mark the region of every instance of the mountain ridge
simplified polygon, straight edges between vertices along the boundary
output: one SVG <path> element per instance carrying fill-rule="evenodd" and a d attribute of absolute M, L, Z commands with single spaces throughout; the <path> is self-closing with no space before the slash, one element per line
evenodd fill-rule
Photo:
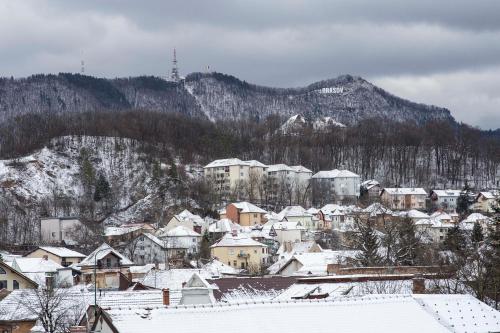
<path fill-rule="evenodd" d="M 95 111 L 104 109 L 113 110 L 140 109 L 162 112 L 174 112 L 196 117 L 208 118 L 213 121 L 247 119 L 260 121 L 272 115 L 288 118 L 296 114 L 302 114 L 311 121 L 324 117 L 331 117 L 342 124 L 353 125 L 366 118 L 386 118 L 402 122 L 411 121 L 421 124 L 433 120 L 456 122 L 448 109 L 412 102 L 398 97 L 357 76 L 343 75 L 336 78 L 315 82 L 304 87 L 292 88 L 275 88 L 252 84 L 230 75 L 213 72 L 211 73 L 192 73 L 179 83 L 167 81 L 157 77 L 149 76 L 110 79 L 67 73 L 36 75 L 19 79 L 0 78 L 0 122 L 28 113 L 46 112 L 50 113 Z"/>

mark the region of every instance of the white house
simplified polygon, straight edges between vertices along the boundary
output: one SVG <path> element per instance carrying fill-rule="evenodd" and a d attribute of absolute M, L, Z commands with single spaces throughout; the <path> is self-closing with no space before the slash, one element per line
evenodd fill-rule
<path fill-rule="evenodd" d="M 173 249 L 185 249 L 185 255 L 196 255 L 199 251 L 199 247 L 201 240 L 201 235 L 191 229 L 187 228 L 183 226 L 179 226 L 175 228 L 170 230 L 169 230 L 164 234 L 160 235 L 160 238 L 164 240 L 168 248 Z"/>
<path fill-rule="evenodd" d="M 430 193 L 430 197 L 431 201 L 437 208 L 444 209 L 451 212 L 456 210 L 457 206 L 457 202 L 461 192 L 461 190 L 456 190 L 449 189 L 445 190 L 432 190 Z"/>
<path fill-rule="evenodd" d="M 308 230 L 316 230 L 320 228 L 319 223 L 319 219 L 306 211 L 302 206 L 295 205 L 297 206 L 288 206 L 283 209 L 277 216 L 281 216 L 289 222 L 300 222 L 301 226 Z"/>
<path fill-rule="evenodd" d="M 41 242 L 45 244 L 59 244 L 64 243 L 68 245 L 75 245 L 74 234 L 76 229 L 84 227 L 77 217 L 48 217 L 46 218 L 41 218 L 40 223 L 40 228 Z"/>
<path fill-rule="evenodd" d="M 157 237 L 151 234 L 147 233 L 142 233 L 126 245 L 126 253 L 128 257 L 132 259 L 132 261 L 138 265 L 154 264 L 159 263 L 167 263 L 167 249 L 164 242 Z"/>
<path fill-rule="evenodd" d="M 350 171 L 334 169 L 329 171 L 320 171 L 312 176 L 312 186 L 313 204 L 325 204 L 329 202 L 337 202 L 346 199 L 354 199 L 360 196 L 360 176 Z"/>

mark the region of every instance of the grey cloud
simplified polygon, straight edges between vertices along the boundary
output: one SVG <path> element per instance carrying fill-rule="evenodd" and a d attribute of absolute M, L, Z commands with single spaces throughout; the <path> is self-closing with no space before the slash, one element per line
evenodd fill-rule
<path fill-rule="evenodd" d="M 181 73 L 201 71 L 208 65 L 214 70 L 231 74 L 258 84 L 289 87 L 302 85 L 343 74 L 359 75 L 374 80 L 392 92 L 414 100 L 449 107 L 459 119 L 466 108 L 482 109 L 470 121 L 473 125 L 492 126 L 498 102 L 496 89 L 488 97 L 476 89 L 467 89 L 472 78 L 462 73 L 472 73 L 476 85 L 499 87 L 498 82 L 492 75 L 485 75 L 490 69 L 500 67 L 500 1 L 469 1 L 455 0 L 431 1 L 361 0 L 339 1 L 284 0 L 268 1 L 213 0 L 209 1 L 177 0 L 162 1 L 98 0 L 74 1 L 56 0 L 0 1 L 0 30 L 7 32 L 0 36 L 0 76 L 23 76 L 43 72 L 79 71 L 81 57 L 85 59 L 88 74 L 109 77 L 136 75 L 163 75 L 169 72 L 172 48 L 177 46 Z M 425 79 L 441 83 L 452 78 L 454 82 L 451 92 L 440 90 L 432 92 L 422 83 Z"/>

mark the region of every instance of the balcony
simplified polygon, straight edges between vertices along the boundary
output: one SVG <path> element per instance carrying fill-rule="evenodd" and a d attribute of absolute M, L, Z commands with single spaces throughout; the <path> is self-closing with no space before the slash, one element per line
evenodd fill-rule
<path fill-rule="evenodd" d="M 241 252 L 239 253 L 238 253 L 237 257 L 240 258 L 248 259 L 250 256 L 250 254 Z"/>

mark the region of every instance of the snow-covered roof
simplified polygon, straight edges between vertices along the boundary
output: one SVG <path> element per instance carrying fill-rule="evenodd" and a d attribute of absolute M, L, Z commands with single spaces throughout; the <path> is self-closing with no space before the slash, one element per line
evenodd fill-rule
<path fill-rule="evenodd" d="M 155 264 L 145 264 L 147 265 L 135 266 L 131 266 L 129 269 L 129 271 L 133 274 L 146 274 L 150 271 L 155 267 Z"/>
<path fill-rule="evenodd" d="M 146 309 L 142 307 L 115 307 L 105 310 L 115 328 L 121 333 L 150 332 L 160 331 L 166 327 L 175 327 L 178 333 L 198 332 L 213 333 L 221 333 L 221 323 L 238 323 L 238 332 L 243 333 L 253 333 L 257 330 L 261 333 L 276 332 L 277 327 L 276 320 L 279 319 L 279 330 L 290 332 L 308 332 L 329 333 L 333 329 L 342 332 L 373 332 L 377 333 L 404 332 L 410 333 L 415 332 L 477 332 L 498 331 L 500 327 L 498 320 L 499 312 L 467 295 L 371 295 L 360 297 L 343 297 L 330 300 L 284 301 L 276 302 L 234 303 L 197 306 L 150 307 Z"/>
<path fill-rule="evenodd" d="M 201 237 L 201 235 L 193 230 L 182 225 L 181 225 L 167 231 L 165 234 L 166 237 Z"/>
<path fill-rule="evenodd" d="M 285 267 L 291 262 L 295 260 L 302 265 L 297 271 L 292 274 L 300 276 L 309 275 L 327 275 L 327 264 L 335 264 L 346 263 L 346 260 L 350 258 L 355 258 L 359 253 L 359 251 L 345 251 L 341 250 L 339 251 L 329 251 L 306 253 L 293 255 L 286 264 L 283 265 L 279 271 L 280 271 Z"/>
<path fill-rule="evenodd" d="M 226 233 L 221 239 L 211 246 L 211 248 L 222 247 L 267 247 L 267 245 L 261 243 L 254 240 L 249 236 L 245 234 L 239 233 L 235 235 L 230 233 Z"/>
<path fill-rule="evenodd" d="M 264 226 L 266 230 L 273 228 L 275 230 L 283 230 L 281 231 L 288 230 L 305 230 L 305 229 L 300 222 L 293 222 L 283 221 L 281 222 L 276 222 L 271 225 L 267 226 L 267 224 L 265 225 Z"/>
<path fill-rule="evenodd" d="M 308 209 L 307 208 L 306 212 L 312 215 L 315 215 L 319 213 L 319 209 L 312 207 Z"/>
<path fill-rule="evenodd" d="M 319 178 L 317 179 L 324 178 L 359 178 L 359 175 L 347 170 L 343 170 L 333 169 L 334 170 L 326 171 L 320 171 L 313 175 L 312 178 Z"/>
<path fill-rule="evenodd" d="M 406 212 L 401 212 L 402 216 L 405 216 L 412 219 L 429 219 L 430 216 L 427 214 L 418 210 L 414 209 L 411 210 Z"/>
<path fill-rule="evenodd" d="M 141 236 L 143 236 L 149 239 L 154 243 L 158 245 L 163 248 L 166 245 L 164 241 L 163 241 L 159 238 L 152 234 L 148 233 L 142 233 Z"/>
<path fill-rule="evenodd" d="M 163 302 L 163 295 L 161 290 L 131 291 L 113 291 L 103 290 L 97 293 L 97 304 L 104 308 L 115 306 L 125 307 L 128 306 L 162 306 Z M 27 305 L 32 306 L 39 304 L 40 298 L 36 294 L 41 292 L 31 289 L 24 289 L 20 290 L 15 290 L 0 302 L 0 320 L 14 321 L 33 320 L 37 319 L 35 314 L 27 308 Z M 79 317 L 86 310 L 88 306 L 94 304 L 94 294 L 93 289 L 88 290 L 80 286 L 76 286 L 71 288 L 58 289 L 56 292 L 60 294 L 61 303 L 65 306 L 60 306 L 60 311 L 66 311 L 71 320 Z M 171 294 L 171 304 L 177 304 L 176 299 L 172 299 L 172 292 Z"/>
<path fill-rule="evenodd" d="M 293 206 L 288 206 L 283 209 L 279 214 L 280 215 L 282 215 L 286 217 L 301 217 L 306 216 L 310 217 L 312 215 L 308 213 L 307 213 L 305 209 L 301 206 L 297 205 Z"/>
<path fill-rule="evenodd" d="M 442 220 L 447 221 L 451 221 L 452 219 L 451 215 L 448 214 L 448 213 L 440 211 L 433 212 L 430 216 L 431 219 Z"/>
<path fill-rule="evenodd" d="M 39 248 L 45 251 L 55 255 L 59 257 L 77 257 L 83 258 L 87 257 L 83 254 L 73 250 L 63 247 L 62 247 L 41 246 Z"/>
<path fill-rule="evenodd" d="M 247 202 L 239 202 L 235 203 L 232 203 L 233 205 L 241 211 L 241 213 L 263 213 L 263 214 L 267 213 L 266 211 L 262 209 L 251 203 Z"/>
<path fill-rule="evenodd" d="M 478 196 L 481 195 L 486 199 L 495 199 L 496 197 L 494 193 L 490 191 L 483 191 L 479 193 Z"/>
<path fill-rule="evenodd" d="M 180 221 L 189 220 L 193 222 L 193 223 L 197 225 L 201 225 L 205 224 L 205 222 L 201 216 L 191 213 L 189 210 L 185 209 L 180 213 L 174 216 Z"/>
<path fill-rule="evenodd" d="M 131 265 L 135 264 L 130 260 L 117 251 L 107 244 L 104 243 L 96 249 L 81 262 L 77 266 L 94 266 L 95 260 L 100 260 L 107 256 L 108 254 L 112 253 L 120 259 L 120 264 L 124 266 Z"/>
<path fill-rule="evenodd" d="M 391 195 L 427 195 L 427 192 L 422 188 L 385 188 L 381 191 L 384 191 Z"/>
<path fill-rule="evenodd" d="M 312 175 L 312 170 L 309 169 L 305 167 L 300 165 L 295 165 L 297 166 L 290 166 L 291 169 L 298 173 L 311 173 Z"/>
<path fill-rule="evenodd" d="M 219 220 L 209 225 L 208 230 L 208 232 L 213 233 L 223 233 L 230 232 L 233 230 L 237 230 L 241 227 L 239 225 L 233 222 L 229 219 L 226 218 Z"/>
<path fill-rule="evenodd" d="M 271 172 L 286 171 L 293 172 L 294 170 L 290 167 L 284 164 L 275 164 L 273 165 L 268 165 L 267 172 Z"/>
<path fill-rule="evenodd" d="M 373 180 L 367 180 L 362 182 L 361 185 L 363 187 L 369 190 L 370 189 L 376 186 L 380 186 L 380 183 L 378 181 L 371 179 Z"/>
<path fill-rule="evenodd" d="M 211 261 L 203 266 L 203 270 L 209 272 L 213 278 L 215 276 L 220 276 L 225 274 L 232 275 L 237 274 L 241 272 L 241 270 L 227 265 L 220 261 L 215 259 L 212 259 Z"/>
<path fill-rule="evenodd" d="M 231 158 L 229 159 L 221 159 L 213 161 L 205 166 L 204 168 L 224 167 L 226 166 L 241 165 L 253 167 L 260 167 L 264 168 L 268 167 L 264 164 L 256 160 L 253 160 L 243 161 L 237 158 Z"/>
<path fill-rule="evenodd" d="M 118 236 L 125 235 L 127 234 L 141 229 L 141 226 L 121 227 L 117 227 L 109 226 L 104 229 L 104 234 L 106 237 L 113 236 Z"/>
<path fill-rule="evenodd" d="M 437 195 L 439 197 L 459 197 L 462 191 L 461 190 L 457 190 L 448 189 L 444 190 L 432 190 L 431 193 L 433 193 Z"/>
<path fill-rule="evenodd" d="M 393 212 L 389 209 L 383 206 L 382 204 L 378 203 L 374 203 L 369 206 L 361 210 L 363 213 L 367 213 L 371 215 L 369 216 L 374 216 L 382 214 L 392 214 Z"/>
<path fill-rule="evenodd" d="M 51 259 L 35 258 L 29 258 L 23 257 L 21 258 L 15 258 L 12 263 L 12 267 L 17 270 L 24 274 L 33 273 L 38 273 L 57 272 L 58 268 L 59 269 L 65 268 Z"/>
<path fill-rule="evenodd" d="M 474 223 L 477 221 L 489 221 L 492 219 L 480 213 L 471 213 L 468 217 L 461 222 L 468 223 Z"/>
<path fill-rule="evenodd" d="M 198 273 L 202 277 L 206 279 L 210 278 L 214 276 L 213 272 L 203 268 L 201 269 L 179 269 L 157 270 L 152 270 L 143 277 L 141 283 L 147 286 L 159 289 L 167 288 L 171 290 L 176 290 L 180 291 L 183 287 L 183 283 L 188 281 L 194 273 Z"/>

